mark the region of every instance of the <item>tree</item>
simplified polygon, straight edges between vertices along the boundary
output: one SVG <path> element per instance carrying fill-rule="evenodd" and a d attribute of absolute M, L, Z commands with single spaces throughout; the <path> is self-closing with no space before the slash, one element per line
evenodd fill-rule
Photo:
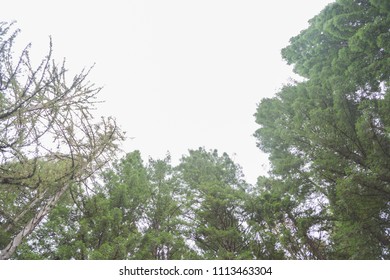
<path fill-rule="evenodd" d="M 190 248 L 186 238 L 186 230 L 188 226 L 185 220 L 187 205 L 183 188 L 178 179 L 178 174 L 171 164 L 171 159 L 169 153 L 164 159 L 160 160 L 149 159 L 147 170 L 150 195 L 146 203 L 143 221 L 143 236 L 139 252 L 136 258 L 143 259 L 156 259 L 160 260 L 197 258 L 196 253 Z"/>
<path fill-rule="evenodd" d="M 248 240 L 246 223 L 246 214 L 244 208 L 244 204 L 246 196 L 247 185 L 242 178 L 242 173 L 240 167 L 233 162 L 225 152 L 221 157 L 216 150 L 208 152 L 201 148 L 197 150 L 190 150 L 189 156 L 183 157 L 179 166 L 179 171 L 183 186 L 187 191 L 187 199 L 190 208 L 187 217 L 191 225 L 190 234 L 189 239 L 194 241 L 204 258 L 209 259 L 243 259 L 252 256 L 248 250 Z"/>
<path fill-rule="evenodd" d="M 127 228 L 133 228 L 132 232 L 137 233 L 136 238 L 132 238 L 133 250 L 127 252 L 125 258 L 130 259 L 153 259 L 157 260 L 176 259 L 182 259 L 188 257 L 191 252 L 185 242 L 182 230 L 182 222 L 181 217 L 182 213 L 180 187 L 177 183 L 176 177 L 170 164 L 170 157 L 168 156 L 162 160 L 156 160 L 150 159 L 148 164 L 144 166 L 139 150 L 128 154 L 111 170 L 105 172 L 105 183 L 102 188 L 108 190 L 108 198 L 111 202 L 110 207 L 107 212 L 119 209 L 123 218 L 120 224 Z M 128 238 L 129 233 L 123 232 L 119 232 L 111 238 L 117 237 Z"/>
<path fill-rule="evenodd" d="M 74 185 L 80 185 L 90 178 L 107 163 L 117 148 L 117 141 L 123 138 L 113 118 L 103 118 L 99 121 L 95 120 L 91 113 L 100 89 L 87 81 L 88 71 L 83 71 L 77 75 L 68 84 L 65 63 L 57 64 L 52 59 L 52 46 L 51 41 L 48 54 L 38 67 L 34 68 L 29 57 L 30 45 L 25 48 L 17 61 L 13 57 L 13 46 L 19 30 L 13 30 L 13 24 L 0 23 L 0 196 L 2 203 L 0 211 L 0 259 L 7 259 L 11 257 L 24 238 L 28 236 L 52 210 L 63 196 Z"/>
<path fill-rule="evenodd" d="M 288 196 L 292 204 L 292 209 L 278 208 L 277 213 L 289 218 L 289 227 L 295 227 L 302 244 L 310 250 L 303 254 L 295 253 L 285 246 L 285 251 L 291 252 L 291 258 L 321 258 L 370 259 L 389 258 L 390 194 L 390 138 L 389 59 L 390 39 L 388 29 L 390 25 L 390 10 L 386 1 L 363 0 L 357 1 L 341 0 L 327 6 L 322 12 L 311 20 L 309 28 L 292 38 L 288 47 L 282 50 L 282 54 L 289 64 L 294 65 L 294 71 L 304 77 L 304 81 L 287 85 L 273 98 L 263 100 L 258 106 L 256 120 L 260 127 L 256 132 L 259 148 L 270 154 L 272 181 L 269 192 L 275 195 Z"/>

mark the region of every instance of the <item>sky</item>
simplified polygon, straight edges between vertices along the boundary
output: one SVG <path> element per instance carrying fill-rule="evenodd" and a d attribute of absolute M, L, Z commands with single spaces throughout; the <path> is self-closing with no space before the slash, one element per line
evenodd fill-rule
<path fill-rule="evenodd" d="M 308 20 L 320 12 L 332 0 L 279 0 L 271 1 L 249 0 L 112 0 L 108 1 L 70 0 L 0 0 L 0 21 L 17 21 L 16 26 L 22 30 L 17 40 L 20 46 L 32 43 L 31 55 L 37 62 L 47 54 L 50 35 L 53 41 L 54 56 L 59 62 L 66 57 L 66 65 L 72 74 L 96 64 L 89 77 L 92 83 L 104 87 L 98 96 L 103 102 L 95 114 L 114 117 L 128 137 L 122 146 L 124 152 L 140 150 L 144 160 L 162 158 L 169 152 L 175 165 L 191 149 L 202 147 L 228 153 L 235 162 L 241 165 L 249 183 L 255 183 L 258 175 L 265 175 L 269 167 L 267 156 L 258 149 L 253 134 L 258 128 L 254 116 L 258 104 L 262 98 L 272 97 L 290 78 L 295 78 L 291 68 L 281 59 L 280 50 L 288 45 L 289 39 L 308 26 Z"/>

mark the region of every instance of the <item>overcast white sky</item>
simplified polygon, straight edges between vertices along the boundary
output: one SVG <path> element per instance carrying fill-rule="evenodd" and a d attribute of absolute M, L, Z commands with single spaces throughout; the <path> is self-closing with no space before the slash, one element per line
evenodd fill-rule
<path fill-rule="evenodd" d="M 149 156 L 160 158 L 170 151 L 174 163 L 190 149 L 195 149 L 201 146 L 227 153 L 242 166 L 248 181 L 255 184 L 257 176 L 266 174 L 267 160 L 256 146 L 256 141 L 252 135 L 257 128 L 253 114 L 262 98 L 272 96 L 293 74 L 280 55 L 280 50 L 287 45 L 289 39 L 307 26 L 307 21 L 321 11 L 332 0 L 276 0 L 272 1 L 250 0 L 151 0 L 147 1 L 115 0 L 106 1 L 60 0 L 0 0 L 0 21 L 17 20 L 17 25 L 22 31 L 18 41 L 24 44 L 32 42 L 32 56 L 43 57 L 48 51 L 49 35 L 53 38 L 55 57 L 59 59 L 66 57 L 68 69 L 77 73 L 84 67 L 97 63 L 89 79 L 95 84 L 105 86 L 99 98 L 106 101 L 98 114 L 115 117 L 128 136 L 136 138 L 124 142 L 123 149 L 127 152 L 139 149 L 146 161 Z"/>

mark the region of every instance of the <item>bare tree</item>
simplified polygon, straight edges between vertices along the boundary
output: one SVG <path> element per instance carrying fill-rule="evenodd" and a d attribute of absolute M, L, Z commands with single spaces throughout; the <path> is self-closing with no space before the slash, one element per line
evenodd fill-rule
<path fill-rule="evenodd" d="M 31 63 L 29 54 L 30 46 L 25 47 L 18 59 L 13 59 L 13 45 L 19 30 L 15 30 L 12 24 L 0 23 L 0 251 L 0 259 L 9 259 L 26 236 L 31 233 L 58 202 L 63 195 L 75 184 L 85 183 L 89 179 L 110 160 L 123 136 L 112 118 L 94 119 L 91 110 L 95 109 L 97 95 L 101 89 L 86 81 L 90 70 L 84 70 L 69 82 L 67 81 L 65 63 L 57 64 L 52 58 L 52 46 L 51 41 L 48 53 L 39 66 L 34 68 Z"/>

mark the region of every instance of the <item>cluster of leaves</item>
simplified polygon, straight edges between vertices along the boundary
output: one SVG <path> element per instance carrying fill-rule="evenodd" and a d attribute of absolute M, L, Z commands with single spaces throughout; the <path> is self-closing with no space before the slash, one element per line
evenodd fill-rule
<path fill-rule="evenodd" d="M 282 51 L 283 58 L 306 80 L 285 86 L 274 98 L 264 99 L 258 107 L 256 120 L 260 127 L 255 134 L 260 148 L 269 154 L 272 165 L 271 177 L 259 179 L 259 187 L 266 191 L 261 192 L 262 201 L 259 205 L 259 215 L 273 215 L 274 219 L 265 225 L 266 229 L 280 236 L 280 244 L 293 258 L 390 259 L 390 87 L 390 8 L 387 1 L 359 0 L 340 0 L 328 6 L 318 15 L 311 20 L 309 28 L 290 40 L 291 44 Z"/>
<path fill-rule="evenodd" d="M 104 172 L 102 183 L 94 188 L 95 194 L 86 195 L 79 202 L 79 207 L 74 206 L 72 201 L 64 199 L 60 205 L 48 216 L 47 222 L 43 223 L 24 243 L 17 252 L 15 258 L 22 259 L 155 259 L 159 260 L 174 259 L 227 259 L 252 258 L 249 227 L 245 223 L 248 217 L 245 213 L 248 190 L 248 185 L 243 181 L 240 169 L 225 153 L 220 157 L 216 151 L 206 151 L 200 148 L 183 157 L 180 164 L 174 168 L 171 164 L 169 155 L 163 160 L 149 160 L 148 164 L 144 164 L 138 151 L 129 153 L 110 169 Z"/>

